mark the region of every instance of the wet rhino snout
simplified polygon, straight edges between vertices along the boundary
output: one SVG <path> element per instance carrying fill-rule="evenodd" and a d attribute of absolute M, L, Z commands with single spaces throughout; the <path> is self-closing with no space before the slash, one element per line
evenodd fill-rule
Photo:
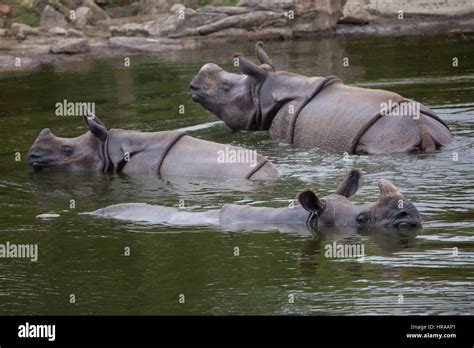
<path fill-rule="evenodd" d="M 32 164 L 36 162 L 42 157 L 41 152 L 35 149 L 36 150 L 31 151 L 28 156 L 27 160 L 27 164 L 30 165 L 34 165 Z"/>
<path fill-rule="evenodd" d="M 197 79 L 193 79 L 193 80 L 189 86 L 188 89 L 188 96 L 192 98 L 194 101 L 198 102 L 202 100 L 202 98 L 199 93 L 200 87 L 197 85 L 196 80 Z"/>
<path fill-rule="evenodd" d="M 35 168 L 36 169 L 41 168 L 45 168 L 51 165 L 54 161 L 54 155 L 50 150 L 39 147 L 35 147 L 31 149 L 27 159 L 27 164 Z"/>
<path fill-rule="evenodd" d="M 191 96 L 191 94 L 197 92 L 199 89 L 200 88 L 196 86 L 191 83 L 188 88 L 188 92 Z"/>
<path fill-rule="evenodd" d="M 43 157 L 48 154 L 47 152 L 40 148 L 33 148 L 30 152 L 28 156 L 28 162 L 30 162 L 38 159 Z"/>

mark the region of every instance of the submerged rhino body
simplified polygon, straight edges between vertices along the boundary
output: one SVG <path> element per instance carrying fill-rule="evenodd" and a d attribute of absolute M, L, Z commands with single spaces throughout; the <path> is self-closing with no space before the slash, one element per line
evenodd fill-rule
<path fill-rule="evenodd" d="M 421 104 L 389 91 L 363 88 L 344 85 L 337 77 L 308 77 L 282 71 L 275 71 L 273 63 L 264 51 L 262 43 L 257 43 L 257 56 L 262 64 L 257 66 L 240 55 L 235 56 L 243 75 L 228 73 L 218 66 L 210 63 L 204 65 L 189 86 L 189 94 L 193 100 L 197 102 L 220 118 L 232 129 L 269 131 L 271 138 L 304 147 L 317 147 L 328 150 L 356 154 L 381 154 L 407 152 L 430 152 L 450 143 L 453 139 L 449 128 L 433 111 Z"/>
<path fill-rule="evenodd" d="M 276 226 L 281 225 L 334 226 L 340 225 L 349 226 L 375 226 L 398 227 L 421 226 L 421 219 L 417 209 L 409 200 L 403 198 L 398 189 L 389 181 L 384 179 L 379 182 L 380 197 L 375 203 L 363 205 L 354 205 L 349 199 L 357 190 L 361 173 L 357 170 L 351 170 L 347 177 L 339 186 L 334 194 L 319 199 L 314 192 L 308 190 L 298 194 L 298 200 L 300 204 L 293 208 L 274 208 L 246 206 L 227 204 L 220 209 L 198 212 L 188 211 L 178 208 L 152 205 L 144 203 L 129 203 L 112 205 L 87 214 L 132 221 L 181 226 L 206 225 L 216 225 L 225 229 L 234 226 L 247 226 L 252 225 L 258 228 L 268 225 Z"/>
<path fill-rule="evenodd" d="M 180 132 L 168 131 L 147 133 L 135 131 L 116 129 L 108 130 L 100 120 L 95 117 L 85 117 L 90 131 L 76 138 L 58 138 L 48 129 L 43 129 L 30 150 L 27 163 L 36 169 L 64 171 L 115 172 L 129 173 L 140 172 L 149 172 L 161 175 L 172 175 L 206 177 L 222 177 L 256 179 L 270 177 L 278 175 L 277 170 L 270 161 L 255 152 L 238 147 L 197 139 Z"/>

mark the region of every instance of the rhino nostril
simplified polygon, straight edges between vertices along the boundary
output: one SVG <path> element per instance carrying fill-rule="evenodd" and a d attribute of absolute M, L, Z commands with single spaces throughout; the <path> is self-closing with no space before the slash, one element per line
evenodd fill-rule
<path fill-rule="evenodd" d="M 31 150 L 28 156 L 29 159 L 37 159 L 41 158 L 46 157 L 49 155 L 50 155 L 50 151 L 45 149 L 39 148 L 35 148 Z"/>
<path fill-rule="evenodd" d="M 191 84 L 188 89 L 188 96 L 190 96 L 194 101 L 198 101 L 197 102 L 202 100 L 202 97 L 199 95 L 198 90 L 199 92 L 199 87 L 195 86 L 196 85 Z"/>
<path fill-rule="evenodd" d="M 36 161 L 42 157 L 42 154 L 37 152 L 33 152 L 29 154 L 28 158 L 28 162 Z"/>

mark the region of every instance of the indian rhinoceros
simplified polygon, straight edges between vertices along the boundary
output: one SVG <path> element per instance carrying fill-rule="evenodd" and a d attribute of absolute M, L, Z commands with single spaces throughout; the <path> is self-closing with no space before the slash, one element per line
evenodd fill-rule
<path fill-rule="evenodd" d="M 134 172 L 150 172 L 163 175 L 171 175 L 205 177 L 226 177 L 235 178 L 258 179 L 276 176 L 278 172 L 272 163 L 264 157 L 251 150 L 198 139 L 177 131 L 145 132 L 117 129 L 108 129 L 95 115 L 83 116 L 89 128 L 89 132 L 74 138 L 63 138 L 57 137 L 47 128 L 42 130 L 30 150 L 27 163 L 36 169 L 43 169 L 62 171 L 92 171 L 133 173 Z"/>
<path fill-rule="evenodd" d="M 384 178 L 379 181 L 379 187 L 380 195 L 378 200 L 371 204 L 355 205 L 348 199 L 357 191 L 361 172 L 356 169 L 352 169 L 343 182 L 339 185 L 334 194 L 319 199 L 313 191 L 307 190 L 300 193 L 297 198 L 300 204 L 292 208 L 288 207 L 280 208 L 259 207 L 227 204 L 220 209 L 198 212 L 188 211 L 184 209 L 141 203 L 127 203 L 112 205 L 86 214 L 140 222 L 181 226 L 204 225 L 216 225 L 225 229 L 233 225 L 252 225 L 258 228 L 258 226 L 284 224 L 319 226 L 334 226 L 338 225 L 353 226 L 417 227 L 421 225 L 421 219 L 418 211 L 412 202 L 404 198 L 394 184 Z"/>
<path fill-rule="evenodd" d="M 308 77 L 283 71 L 275 71 L 274 65 L 263 49 L 263 45 L 260 41 L 256 46 L 256 53 L 261 65 L 257 66 L 238 53 L 234 57 L 242 74 L 229 73 L 217 65 L 210 63 L 204 65 L 189 85 L 188 93 L 192 99 L 224 121 L 232 130 L 252 130 L 269 131 L 271 138 L 304 147 L 314 147 L 350 154 L 383 154 L 407 152 L 431 152 L 451 142 L 452 136 L 449 128 L 443 120 L 427 107 L 416 102 L 389 91 L 348 86 L 335 76 L 321 77 Z"/>

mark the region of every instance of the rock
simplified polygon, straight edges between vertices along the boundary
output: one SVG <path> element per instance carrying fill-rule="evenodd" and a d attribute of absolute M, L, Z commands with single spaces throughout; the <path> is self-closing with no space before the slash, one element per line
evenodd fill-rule
<path fill-rule="evenodd" d="M 185 6 L 183 4 L 177 3 L 170 7 L 170 12 L 175 14 L 179 14 L 180 12 L 185 10 Z"/>
<path fill-rule="evenodd" d="M 0 14 L 7 16 L 10 14 L 11 10 L 11 6 L 8 4 L 0 3 Z"/>
<path fill-rule="evenodd" d="M 83 28 L 85 27 L 92 22 L 92 16 L 93 18 L 92 10 L 88 7 L 79 7 L 75 12 L 75 17 L 73 21 L 74 26 L 79 28 Z"/>
<path fill-rule="evenodd" d="M 192 41 L 181 40 L 177 40 L 165 38 L 153 38 L 127 37 L 111 37 L 109 40 L 111 46 L 125 48 L 135 52 L 160 52 L 167 51 L 171 49 L 191 48 L 196 46 L 196 43 Z"/>
<path fill-rule="evenodd" d="M 259 0 L 240 0 L 239 6 L 253 9 L 254 10 L 260 10 L 273 13 L 273 18 L 276 18 L 278 25 L 271 23 L 271 20 L 267 20 L 264 24 L 264 26 L 282 27 L 280 14 L 284 14 L 286 26 L 290 26 L 294 36 L 304 35 L 310 33 L 335 29 L 338 19 L 342 17 L 343 4 L 348 0 L 336 0 L 314 1 L 297 0 L 289 1 Z"/>
<path fill-rule="evenodd" d="M 222 39 L 226 41 L 239 41 L 243 38 L 247 38 L 249 40 L 260 40 L 270 38 L 277 38 L 281 40 L 290 39 L 294 36 L 291 28 L 287 27 L 280 27 L 276 28 L 272 27 L 268 27 L 257 31 L 249 31 L 245 29 L 233 28 L 226 29 L 209 34 L 209 37 Z"/>
<path fill-rule="evenodd" d="M 219 6 L 224 5 L 228 0 L 174 0 L 140 0 L 141 7 L 143 8 L 143 12 L 149 15 L 159 15 L 168 14 L 173 11 L 170 9 L 178 3 L 184 3 L 186 6 L 196 8 L 201 6 L 205 3 L 211 5 L 217 2 Z"/>
<path fill-rule="evenodd" d="M 226 17 L 212 23 L 201 26 L 196 29 L 199 35 L 207 35 L 214 32 L 219 31 L 226 29 L 233 28 L 242 28 L 251 29 L 259 27 L 268 17 L 272 16 L 273 12 L 265 11 L 253 11 L 253 12 L 246 14 L 232 16 Z"/>
<path fill-rule="evenodd" d="M 84 37 L 84 35 L 81 31 L 74 29 L 70 28 L 72 29 L 68 29 L 66 33 L 66 37 L 70 37 L 73 38 L 73 37 L 77 38 Z"/>
<path fill-rule="evenodd" d="M 110 8 L 107 11 L 107 12 L 111 18 L 115 18 L 126 17 L 135 16 L 139 14 L 141 6 L 138 2 L 129 5 Z"/>
<path fill-rule="evenodd" d="M 62 36 L 66 35 L 67 32 L 66 29 L 65 29 L 61 27 L 53 27 L 49 29 L 47 33 L 51 36 Z"/>
<path fill-rule="evenodd" d="M 369 20 L 369 14 L 368 10 L 369 2 L 364 2 L 349 0 L 344 4 L 343 11 L 343 16 L 338 20 L 338 24 L 342 24 L 361 25 L 368 24 Z"/>
<path fill-rule="evenodd" d="M 18 57 L 14 56 L 6 55 L 0 55 L 0 71 L 10 71 L 22 69 L 32 69 L 37 67 L 41 64 L 39 60 L 26 57 L 21 57 L 21 62 L 19 66 L 17 65 L 18 61 Z"/>
<path fill-rule="evenodd" d="M 76 9 L 82 6 L 83 0 L 60 0 L 61 5 L 62 4 L 69 9 L 75 10 Z"/>
<path fill-rule="evenodd" d="M 4 28 L 6 23 L 6 20 L 5 15 L 4 17 L 1 13 L 0 15 L 0 28 Z"/>
<path fill-rule="evenodd" d="M 455 16 L 467 14 L 472 14 L 473 10 L 473 1 L 455 0 L 431 1 L 417 1 L 395 0 L 386 1 L 374 0 L 346 0 L 344 7 L 344 15 L 363 19 L 367 17 L 369 21 L 387 18 L 397 18 L 398 11 L 403 10 L 405 17 L 416 16 L 420 17 L 435 16 Z"/>
<path fill-rule="evenodd" d="M 364 18 L 349 16 L 343 16 L 343 17 L 339 19 L 337 23 L 340 24 L 359 25 L 365 25 L 369 23 L 369 22 L 368 18 Z"/>
<path fill-rule="evenodd" d="M 33 0 L 22 0 L 21 2 L 21 6 L 26 7 L 30 9 L 33 7 Z"/>
<path fill-rule="evenodd" d="M 215 22 L 229 17 L 229 18 L 233 17 L 223 13 L 209 11 L 202 9 L 202 11 L 195 11 L 191 9 L 185 8 L 181 13 L 168 15 L 146 23 L 151 36 L 160 36 L 177 37 L 188 36 L 197 34 L 197 28 L 208 24 L 211 25 Z M 180 15 L 184 13 L 184 18 Z"/>
<path fill-rule="evenodd" d="M 96 24 L 98 21 L 105 20 L 109 20 L 110 18 L 106 12 L 98 6 L 95 4 L 93 0 L 84 0 L 82 5 L 83 7 L 87 7 L 91 10 L 92 14 L 91 21 L 92 24 Z"/>
<path fill-rule="evenodd" d="M 17 37 L 15 38 L 20 39 L 22 40 L 29 36 L 38 36 L 40 35 L 40 31 L 25 24 L 19 23 L 13 23 L 11 27 L 11 35 Z"/>
<path fill-rule="evenodd" d="M 177 38 L 193 36 L 200 37 L 211 35 L 215 37 L 223 38 L 226 34 L 235 37 L 245 37 L 254 39 L 258 37 L 266 38 L 277 37 L 282 38 L 302 36 L 311 33 L 335 29 L 338 19 L 342 17 L 342 4 L 344 0 L 307 1 L 303 0 L 285 1 L 261 0 L 241 0 L 240 5 L 232 7 L 228 6 L 216 7 L 208 6 L 194 10 L 185 7 L 177 2 L 171 6 L 171 14 L 159 17 L 151 21 L 143 23 L 130 23 L 117 27 L 111 27 L 112 36 L 143 36 Z M 289 15 L 290 10 L 295 11 Z"/>
<path fill-rule="evenodd" d="M 154 16 L 159 14 L 168 13 L 172 5 L 168 1 L 164 0 L 140 0 L 141 5 L 143 9 L 144 13 L 149 14 Z"/>
<path fill-rule="evenodd" d="M 0 37 L 6 36 L 7 34 L 7 30 L 5 29 L 0 29 Z"/>
<path fill-rule="evenodd" d="M 138 36 L 145 37 L 150 35 L 150 32 L 147 23 L 127 23 L 121 26 L 112 26 L 109 28 L 112 36 Z"/>
<path fill-rule="evenodd" d="M 52 6 L 48 5 L 47 4 L 41 14 L 40 22 L 40 26 L 45 28 L 60 27 L 64 27 L 68 24 L 64 16 L 53 8 Z"/>
<path fill-rule="evenodd" d="M 239 0 L 239 6 L 243 7 L 247 7 L 256 8 L 262 10 L 280 11 L 285 10 L 290 10 L 296 11 L 296 6 L 300 3 L 303 1 L 286 1 L 264 0 Z M 312 0 L 307 2 L 312 3 Z"/>
<path fill-rule="evenodd" d="M 214 13 L 222 13 L 228 15 L 235 15 L 253 12 L 256 9 L 245 7 L 230 7 L 225 6 L 221 7 L 206 7 L 198 9 L 197 12 Z M 180 11 L 179 8 L 178 6 L 178 11 Z M 181 4 L 177 4 L 175 5 L 179 5 Z M 177 13 L 179 12 L 174 12 Z"/>
<path fill-rule="evenodd" d="M 62 53 L 72 54 L 88 52 L 90 48 L 88 40 L 84 38 L 64 38 L 66 39 L 61 39 L 57 41 L 51 46 L 50 51 L 57 54 Z"/>

